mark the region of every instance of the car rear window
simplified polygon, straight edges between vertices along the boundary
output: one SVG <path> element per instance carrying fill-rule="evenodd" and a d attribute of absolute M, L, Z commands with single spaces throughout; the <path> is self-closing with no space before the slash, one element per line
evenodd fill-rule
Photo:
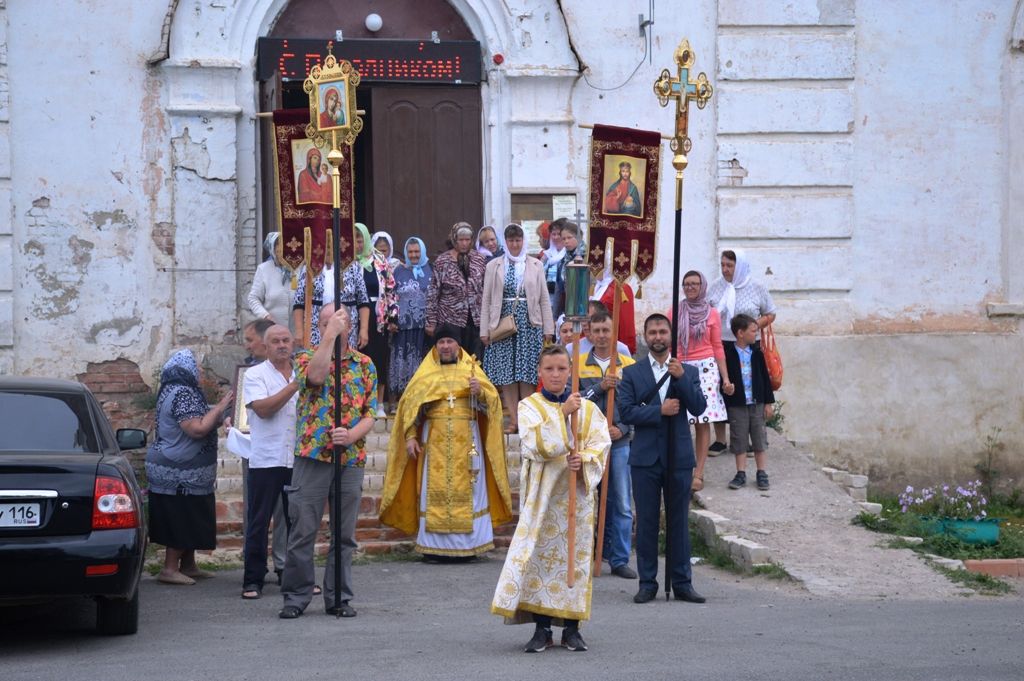
<path fill-rule="evenodd" d="M 0 392 L 0 454 L 7 452 L 42 451 L 56 451 L 99 452 L 85 396 L 76 394 L 48 394 L 25 392 Z"/>

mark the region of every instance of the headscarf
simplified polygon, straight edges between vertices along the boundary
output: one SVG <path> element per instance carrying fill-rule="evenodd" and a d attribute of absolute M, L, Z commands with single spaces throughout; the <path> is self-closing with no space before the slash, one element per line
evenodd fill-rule
<path fill-rule="evenodd" d="M 186 348 L 174 352 L 164 365 L 160 375 L 160 386 L 158 394 L 158 406 L 168 396 L 173 396 L 176 391 L 175 386 L 179 386 L 196 391 L 201 393 L 199 386 L 200 376 L 198 366 L 192 351 Z"/>
<path fill-rule="evenodd" d="M 736 292 L 750 283 L 752 279 L 751 266 L 746 259 L 737 253 L 732 283 L 722 278 L 725 289 L 716 305 L 721 317 L 723 325 L 728 325 L 735 314 L 736 304 Z"/>
<path fill-rule="evenodd" d="M 691 336 L 696 340 L 701 340 L 707 332 L 707 324 L 711 308 L 706 299 L 707 289 L 707 279 L 702 273 L 698 272 L 701 283 L 697 297 L 691 301 L 684 295 L 680 302 L 678 314 L 679 323 L 678 340 L 685 354 Z"/>
<path fill-rule="evenodd" d="M 486 225 L 477 230 L 475 245 L 475 249 L 488 260 L 505 254 L 506 252 L 503 236 L 494 226 Z M 495 236 L 497 244 L 497 250 L 493 253 L 481 244 L 481 235 L 484 230 L 489 230 L 493 232 Z"/>
<path fill-rule="evenodd" d="M 314 154 L 318 157 L 318 165 L 320 160 L 322 160 L 322 155 L 319 149 L 315 146 L 310 148 L 307 152 L 306 159 L 306 169 L 309 169 L 311 159 Z"/>
<path fill-rule="evenodd" d="M 373 264 L 373 241 L 367 227 L 364 224 L 356 222 L 355 229 L 362 235 L 363 243 L 362 251 L 355 253 L 355 260 L 367 271 L 371 271 Z"/>
<path fill-rule="evenodd" d="M 472 237 L 473 233 L 472 227 L 467 222 L 456 222 L 452 227 L 449 233 L 450 248 L 455 249 L 456 247 L 456 243 L 459 232 L 464 231 L 468 232 L 469 236 Z"/>
<path fill-rule="evenodd" d="M 274 231 L 267 235 L 263 243 L 264 250 L 267 256 L 266 260 L 274 263 L 281 275 L 282 279 L 282 285 L 289 283 L 292 277 L 292 273 L 289 268 L 278 261 L 275 249 L 276 243 L 280 236 L 280 232 Z"/>
<path fill-rule="evenodd" d="M 385 231 L 377 231 L 372 236 L 372 243 L 374 246 L 375 251 L 376 249 L 375 244 L 382 238 L 388 242 L 390 254 L 387 259 L 394 269 L 396 267 L 402 262 L 395 255 L 394 242 L 390 234 Z M 382 255 L 384 254 L 380 251 L 376 251 Z"/>
<path fill-rule="evenodd" d="M 429 260 L 424 241 L 418 237 L 411 237 L 406 240 L 403 249 L 403 253 L 405 260 L 405 265 L 412 270 L 415 279 L 420 279 L 426 276 L 423 268 L 428 264 Z M 416 242 L 420 247 L 420 257 L 418 263 L 412 263 L 409 258 L 408 253 L 408 247 L 411 242 Z"/>
<path fill-rule="evenodd" d="M 518 256 L 514 256 L 506 249 L 504 249 L 504 256 L 514 269 L 515 285 L 518 290 L 522 283 L 525 272 L 525 265 L 527 256 L 525 239 Z M 499 240 L 499 246 L 502 244 Z"/>

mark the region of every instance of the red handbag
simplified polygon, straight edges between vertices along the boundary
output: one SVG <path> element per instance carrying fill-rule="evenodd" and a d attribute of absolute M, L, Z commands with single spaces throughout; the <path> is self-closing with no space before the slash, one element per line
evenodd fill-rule
<path fill-rule="evenodd" d="M 762 332 L 761 349 L 763 353 L 770 378 L 770 382 L 773 390 L 778 390 L 782 387 L 784 370 L 782 360 L 777 347 L 772 325 L 768 325 Z"/>

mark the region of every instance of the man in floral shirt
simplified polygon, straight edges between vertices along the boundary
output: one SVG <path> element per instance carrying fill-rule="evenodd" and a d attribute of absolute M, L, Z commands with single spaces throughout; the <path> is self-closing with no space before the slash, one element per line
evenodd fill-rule
<path fill-rule="evenodd" d="M 278 615 L 283 619 L 295 619 L 301 615 L 312 599 L 315 578 L 314 561 L 314 543 L 321 523 L 325 502 L 341 491 L 341 518 L 335 518 L 331 501 L 331 548 L 328 554 L 323 593 L 327 614 L 354 617 L 356 612 L 349 602 L 353 595 L 351 584 L 351 563 L 356 544 L 354 537 L 366 457 L 365 438 L 373 426 L 376 407 L 377 374 L 370 358 L 347 346 L 350 322 L 347 308 L 325 305 L 320 314 L 321 345 L 314 351 L 304 351 L 296 357 L 295 378 L 299 386 L 298 396 L 295 459 L 291 485 L 288 489 L 290 528 L 287 556 L 281 589 L 285 605 Z M 334 366 L 333 359 L 335 339 L 341 337 L 341 422 L 333 423 Z M 341 584 L 334 585 L 334 525 L 337 521 L 341 546 Z M 332 456 L 339 452 L 342 468 L 340 490 L 334 490 Z M 340 589 L 340 608 L 333 608 L 335 587 Z"/>

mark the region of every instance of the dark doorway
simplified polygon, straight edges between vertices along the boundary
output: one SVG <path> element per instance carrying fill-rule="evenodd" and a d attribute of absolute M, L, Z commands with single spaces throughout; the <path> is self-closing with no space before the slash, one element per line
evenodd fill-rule
<path fill-rule="evenodd" d="M 365 110 L 363 130 L 357 138 L 354 150 L 355 177 L 354 184 L 356 220 L 367 224 L 371 232 L 382 230 L 391 233 L 399 258 L 403 243 L 409 236 L 418 236 L 424 240 L 431 255 L 442 250 L 450 229 L 455 222 L 466 221 L 477 227 L 483 223 L 482 114 L 479 88 L 474 86 L 404 85 L 374 84 L 359 86 L 357 93 L 357 105 Z M 300 82 L 276 80 L 263 83 L 265 104 L 272 108 L 303 108 L 309 104 Z M 264 158 L 262 177 L 264 185 L 264 233 L 276 229 L 274 222 L 273 166 L 269 158 Z M 264 149 L 270 141 L 269 127 L 266 123 Z"/>

